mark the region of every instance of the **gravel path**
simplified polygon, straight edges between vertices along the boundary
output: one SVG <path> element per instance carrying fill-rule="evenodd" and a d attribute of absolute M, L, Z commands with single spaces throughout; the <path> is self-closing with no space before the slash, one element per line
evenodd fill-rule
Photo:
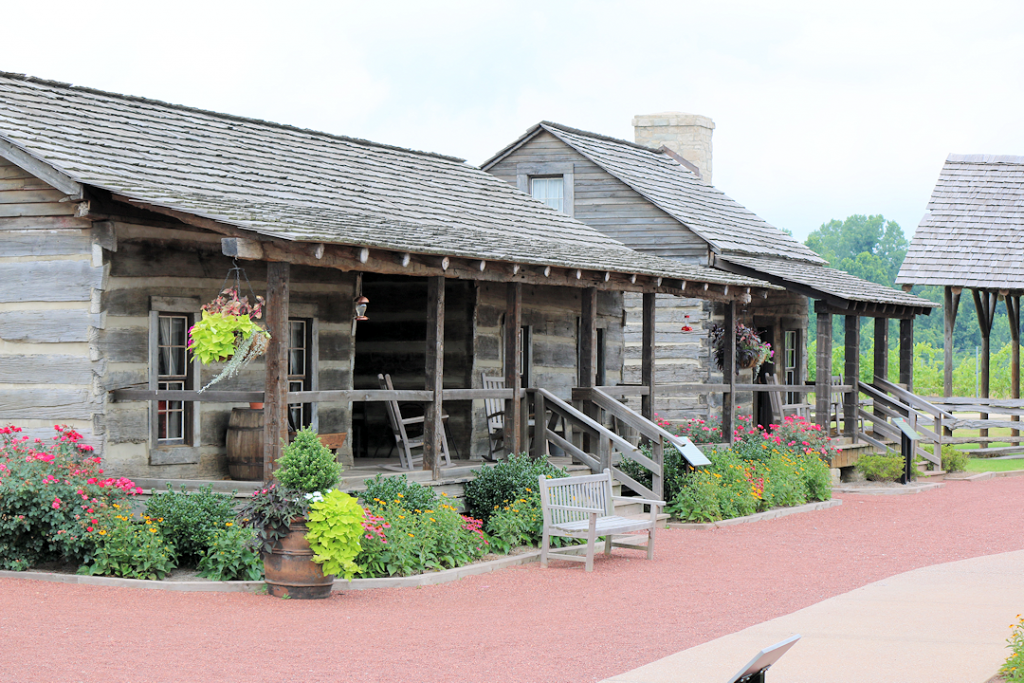
<path fill-rule="evenodd" d="M 844 504 L 828 510 L 712 530 L 665 530 L 659 534 L 655 560 L 647 563 L 640 552 L 618 550 L 611 560 L 598 559 L 591 575 L 578 564 L 554 563 L 547 571 L 534 564 L 438 586 L 339 593 L 325 601 L 288 601 L 250 594 L 208 594 L 102 588 L 0 578 L 0 681 L 218 681 L 573 682 L 596 681 L 883 578 L 923 566 L 1024 548 L 1024 476 L 980 482 L 951 482 L 941 489 L 903 496 L 839 495 Z"/>

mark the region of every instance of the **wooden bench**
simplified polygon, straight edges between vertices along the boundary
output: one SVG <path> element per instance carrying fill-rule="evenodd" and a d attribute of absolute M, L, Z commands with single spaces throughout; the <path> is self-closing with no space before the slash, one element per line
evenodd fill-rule
<path fill-rule="evenodd" d="M 597 537 L 606 536 L 604 552 L 606 556 L 610 555 L 613 546 L 637 549 L 636 545 L 613 542 L 613 536 L 635 531 L 648 531 L 648 538 L 646 546 L 648 560 L 653 559 L 654 541 L 658 510 L 666 503 L 659 501 L 612 495 L 612 475 L 607 468 L 602 474 L 550 479 L 539 476 L 539 486 L 543 516 L 543 534 L 541 546 L 541 565 L 547 568 L 548 558 L 586 562 L 585 571 L 592 571 Z M 551 535 L 587 539 L 587 552 L 585 558 L 578 555 L 552 552 L 550 548 Z M 614 515 L 614 501 L 650 504 L 650 518 L 632 519 Z"/>

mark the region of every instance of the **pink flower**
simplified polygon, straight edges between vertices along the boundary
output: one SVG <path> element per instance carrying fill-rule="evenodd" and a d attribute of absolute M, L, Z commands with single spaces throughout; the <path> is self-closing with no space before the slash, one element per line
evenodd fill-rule
<path fill-rule="evenodd" d="M 56 510 L 59 510 L 61 506 L 61 502 L 62 502 L 59 497 L 55 497 L 54 501 L 52 502 L 51 507 Z"/>
<path fill-rule="evenodd" d="M 86 528 L 88 532 L 92 532 L 94 529 L 93 525 Z M 93 520 L 94 522 L 95 524 L 95 520 Z"/>

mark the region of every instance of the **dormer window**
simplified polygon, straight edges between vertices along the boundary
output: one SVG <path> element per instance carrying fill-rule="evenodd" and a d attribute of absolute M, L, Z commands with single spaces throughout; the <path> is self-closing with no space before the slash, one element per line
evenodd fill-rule
<path fill-rule="evenodd" d="M 551 162 L 547 163 L 517 163 L 517 185 L 519 189 L 558 211 L 570 216 L 574 216 L 574 164 L 570 162 Z"/>
<path fill-rule="evenodd" d="M 530 178 L 530 193 L 534 198 L 559 211 L 564 213 L 564 178 L 560 174 L 559 176 L 537 177 Z"/>

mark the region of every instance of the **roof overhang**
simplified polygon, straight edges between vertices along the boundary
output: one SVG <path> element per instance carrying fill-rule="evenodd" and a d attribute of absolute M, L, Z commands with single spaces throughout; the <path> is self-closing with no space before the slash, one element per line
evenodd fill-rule
<path fill-rule="evenodd" d="M 713 256 L 713 267 L 749 277 L 762 279 L 796 293 L 819 301 L 814 310 L 833 314 L 885 318 L 909 318 L 919 315 L 928 315 L 938 304 L 904 292 L 863 280 L 845 272 L 806 262 L 717 254 Z"/>

